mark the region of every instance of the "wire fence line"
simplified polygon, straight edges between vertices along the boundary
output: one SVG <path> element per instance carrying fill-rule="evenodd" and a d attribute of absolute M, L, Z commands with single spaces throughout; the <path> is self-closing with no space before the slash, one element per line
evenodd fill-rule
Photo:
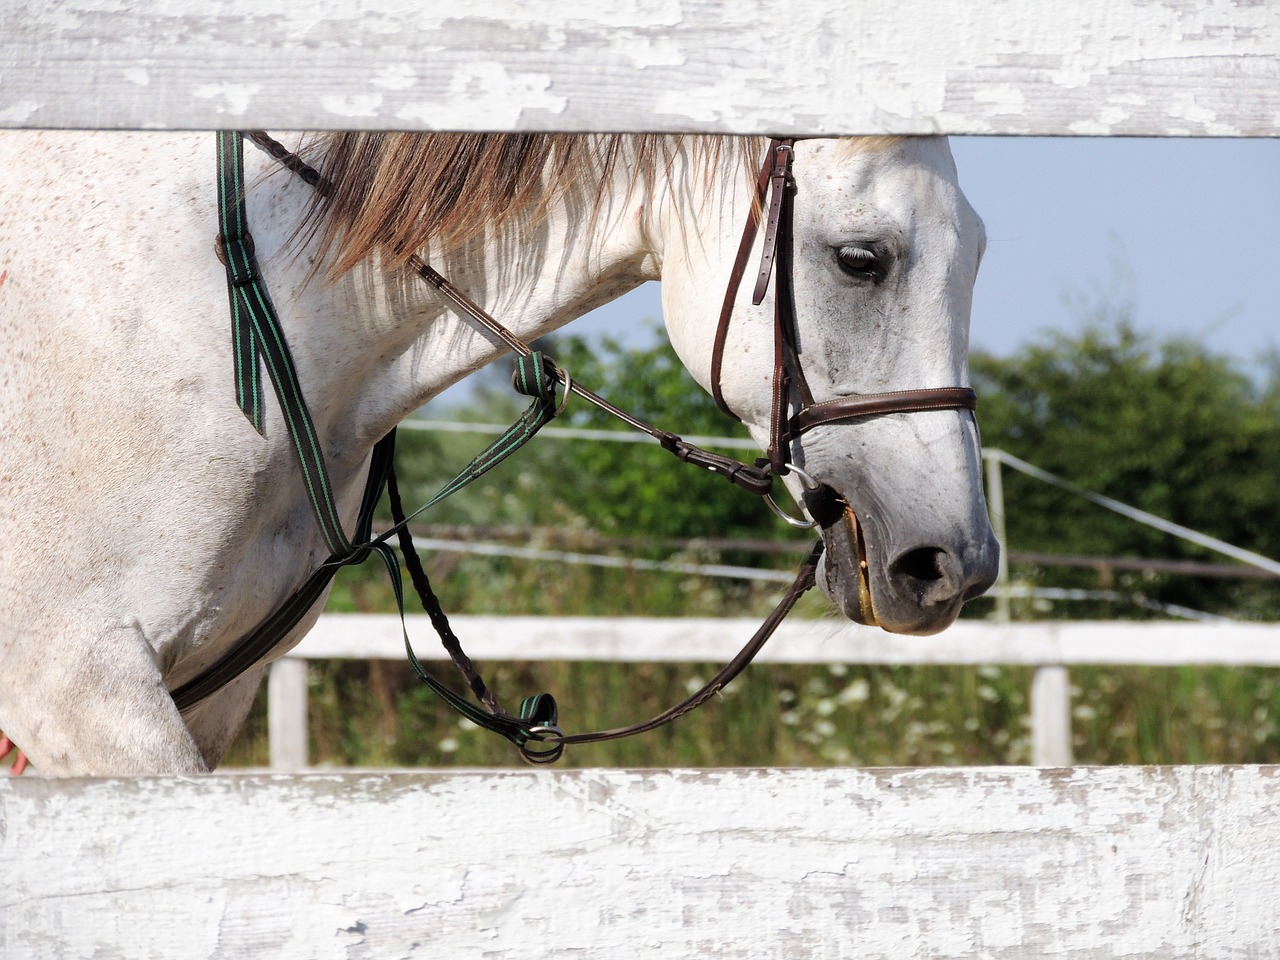
<path fill-rule="evenodd" d="M 648 434 L 615 430 L 547 426 L 540 429 L 537 435 L 550 438 L 658 445 L 658 441 Z M 413 430 L 500 435 L 510 427 L 493 424 L 438 420 L 414 417 L 410 417 L 401 423 L 399 427 Z M 746 450 L 760 450 L 758 445 L 753 439 L 680 434 L 682 439 L 699 446 Z"/>
<path fill-rule="evenodd" d="M 983 451 L 984 457 L 997 459 L 1004 465 L 1140 523 L 1279 576 L 1280 562 L 1164 519 L 1147 512 L 1091 491 L 997 448 Z"/>
<path fill-rule="evenodd" d="M 812 548 L 811 540 L 734 537 L 669 537 L 602 534 L 592 530 L 545 526 L 426 523 L 410 527 L 415 536 L 429 539 L 537 542 L 554 548 L 579 551 L 650 550 L 690 551 L 694 553 L 735 551 L 745 553 L 794 556 L 798 560 Z M 1125 571 L 1220 579 L 1272 580 L 1280 577 L 1265 570 L 1241 564 L 1104 555 L 1066 554 L 1009 550 L 1012 563 L 1041 567 L 1063 567 L 1091 569 L 1097 571 Z"/>
<path fill-rule="evenodd" d="M 730 565 L 635 559 L 608 555 L 512 546 L 496 543 L 425 537 L 413 535 L 414 546 L 423 550 L 607 568 L 714 577 L 764 582 L 791 583 L 795 575 L 789 572 Z M 1037 587 L 1016 584 L 1007 586 L 996 585 L 987 592 L 992 595 L 1019 599 L 1071 601 L 1103 601 L 1128 603 L 1175 618 L 1210 623 L 1233 622 L 1229 619 L 1180 605 L 1156 601 L 1141 595 L 1114 590 Z"/>
<path fill-rule="evenodd" d="M 789 583 L 794 580 L 794 573 L 723 564 L 706 564 L 675 561 L 656 561 L 577 552 L 513 546 L 496 543 L 422 537 L 413 535 L 414 546 L 427 550 L 522 559 L 608 568 L 687 574 L 735 579 Z"/>

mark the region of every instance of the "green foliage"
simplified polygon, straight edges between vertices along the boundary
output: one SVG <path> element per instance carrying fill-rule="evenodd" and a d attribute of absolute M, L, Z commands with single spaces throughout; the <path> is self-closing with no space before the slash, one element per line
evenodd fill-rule
<path fill-rule="evenodd" d="M 1172 521 L 1266 555 L 1280 555 L 1280 494 L 1274 479 L 1280 459 L 1280 432 L 1276 431 L 1280 377 L 1259 385 L 1229 360 L 1184 339 L 1160 340 L 1137 331 L 1128 316 L 1102 313 L 1073 334 L 1055 334 L 1007 359 L 976 353 L 970 362 L 979 395 L 984 444 L 1005 450 L 1084 487 Z M 1012 551 L 1220 561 L 1220 556 L 1117 515 L 1006 468 L 1004 476 L 1009 545 Z M 1279 617 L 1275 587 L 1268 584 L 1129 574 L 1105 585 L 1165 602 L 1236 616 Z M 1061 586 L 1098 586 L 1097 575 L 1053 571 L 1052 582 Z M 1021 575 L 1030 582 L 1049 583 L 1047 572 L 1027 569 Z M 1074 615 L 1099 616 L 1100 610 L 1075 607 Z M 1053 616 L 1071 616 L 1074 610 L 1056 607 Z M 1132 615 L 1117 609 L 1100 615 Z"/>
<path fill-rule="evenodd" d="M 599 530 L 616 533 L 643 532 L 659 537 L 777 537 L 784 534 L 757 497 L 735 488 L 718 476 L 677 462 L 658 446 L 595 443 L 575 447 L 577 490 L 583 501 L 599 504 L 604 514 L 594 518 Z M 558 360 L 578 378 L 616 405 L 651 424 L 677 434 L 747 437 L 746 429 L 728 419 L 693 380 L 664 341 L 646 350 L 628 352 L 611 339 L 592 349 L 579 338 L 567 338 L 558 349 Z M 574 402 L 568 417 L 568 425 L 597 429 L 618 429 L 617 421 L 586 403 Z"/>

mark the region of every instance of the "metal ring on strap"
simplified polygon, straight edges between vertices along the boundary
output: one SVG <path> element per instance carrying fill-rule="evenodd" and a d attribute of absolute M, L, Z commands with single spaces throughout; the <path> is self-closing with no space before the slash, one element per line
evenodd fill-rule
<path fill-rule="evenodd" d="M 781 519 L 788 524 L 798 529 L 810 529 L 817 526 L 817 521 L 812 519 L 803 520 L 794 518 L 779 507 L 773 499 L 771 494 L 766 494 L 763 498 L 771 510 Z M 815 490 L 821 485 L 802 469 L 789 462 L 784 465 L 788 472 L 793 472 L 797 474 L 807 489 Z"/>
<path fill-rule="evenodd" d="M 548 765 L 556 762 L 564 752 L 565 744 L 562 740 L 545 740 L 539 735 L 544 734 L 550 734 L 558 738 L 564 737 L 563 731 L 555 725 L 547 724 L 531 727 L 528 732 L 531 738 L 517 747 L 523 759 L 527 762 L 534 765 Z M 549 745 L 546 750 L 535 750 L 530 747 L 530 743 L 544 743 Z"/>
<path fill-rule="evenodd" d="M 555 412 L 555 417 L 559 417 L 563 412 L 567 406 L 573 389 L 573 381 L 571 376 L 567 370 L 561 367 L 557 366 L 556 371 L 560 378 L 564 388 L 563 398 L 557 406 Z"/>

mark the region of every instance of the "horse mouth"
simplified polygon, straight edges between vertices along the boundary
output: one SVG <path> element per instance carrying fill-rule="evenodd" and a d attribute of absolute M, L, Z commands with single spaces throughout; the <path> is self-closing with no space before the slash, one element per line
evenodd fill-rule
<path fill-rule="evenodd" d="M 822 505 L 812 511 L 818 519 L 824 546 L 824 560 L 820 570 L 823 592 L 840 606 L 845 615 L 855 622 L 871 626 L 880 626 L 875 610 L 865 536 L 855 511 L 846 501 L 828 487 L 817 490 Z M 856 585 L 856 590 L 850 590 L 848 585 Z"/>
<path fill-rule="evenodd" d="M 852 507 L 846 506 L 840 521 L 842 538 L 853 545 L 856 568 L 858 622 L 867 625 L 875 626 L 879 625 L 874 606 L 870 580 L 870 571 L 867 557 L 865 536 L 856 514 Z"/>
<path fill-rule="evenodd" d="M 819 587 L 847 618 L 858 623 L 879 627 L 893 633 L 920 635 L 936 633 L 953 623 L 965 602 L 985 591 L 995 577 L 998 548 L 981 540 L 975 549 L 960 543 L 947 548 L 948 540 L 925 535 L 912 537 L 894 547 L 889 533 L 860 515 L 850 503 L 826 487 L 805 499 L 812 516 L 819 520 L 825 550 L 815 579 Z"/>

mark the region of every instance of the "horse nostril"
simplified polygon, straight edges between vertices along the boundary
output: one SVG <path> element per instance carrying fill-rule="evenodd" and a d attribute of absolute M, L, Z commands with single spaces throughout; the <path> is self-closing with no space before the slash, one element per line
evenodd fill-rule
<path fill-rule="evenodd" d="M 948 573 L 944 565 L 944 559 L 947 555 L 945 550 L 929 547 L 923 547 L 912 550 L 898 558 L 892 565 L 890 571 L 892 575 L 909 577 L 918 581 L 933 582 L 946 578 Z"/>

